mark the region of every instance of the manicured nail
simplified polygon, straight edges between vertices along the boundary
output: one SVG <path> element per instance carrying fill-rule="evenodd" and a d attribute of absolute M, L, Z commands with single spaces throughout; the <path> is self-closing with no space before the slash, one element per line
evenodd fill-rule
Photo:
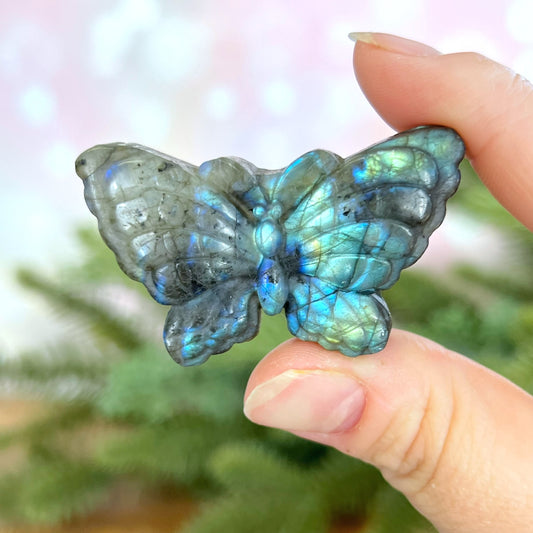
<path fill-rule="evenodd" d="M 347 36 L 352 40 L 356 42 L 358 41 L 373 45 L 388 51 L 413 56 L 428 56 L 441 55 L 438 51 L 433 48 L 419 42 L 399 37 L 391 34 L 367 32 L 352 32 Z"/>
<path fill-rule="evenodd" d="M 247 397 L 243 411 L 249 419 L 259 424 L 292 431 L 330 433 L 346 431 L 358 423 L 362 415 L 365 403 L 365 390 L 354 378 L 340 373 L 316 370 L 289 370 L 256 387 Z"/>

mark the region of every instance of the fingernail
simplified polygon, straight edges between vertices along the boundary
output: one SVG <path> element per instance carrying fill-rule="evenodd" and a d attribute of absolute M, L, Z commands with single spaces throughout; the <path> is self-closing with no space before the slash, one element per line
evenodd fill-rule
<path fill-rule="evenodd" d="M 367 32 L 352 32 L 347 36 L 354 42 L 358 41 L 373 45 L 388 51 L 413 56 L 428 56 L 441 55 L 438 51 L 433 48 L 419 42 L 399 37 L 391 34 Z"/>
<path fill-rule="evenodd" d="M 362 386 L 352 377 L 336 372 L 329 372 L 317 370 L 289 370 L 256 387 L 247 397 L 244 408 L 245 415 L 251 420 L 259 424 L 292 431 L 330 433 L 343 432 L 356 425 L 362 416 L 365 402 L 365 392 Z"/>

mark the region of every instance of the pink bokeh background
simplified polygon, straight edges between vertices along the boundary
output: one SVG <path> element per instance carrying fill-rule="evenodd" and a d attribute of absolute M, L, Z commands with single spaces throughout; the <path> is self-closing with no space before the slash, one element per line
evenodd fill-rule
<path fill-rule="evenodd" d="M 359 0 L 327 2 L 274 0 L 258 3 L 242 0 L 97 0 L 87 1 L 23 0 L 3 4 L 0 20 L 0 202 L 2 257 L 0 268 L 0 356 L 13 354 L 22 348 L 52 339 L 58 330 L 41 301 L 17 289 L 12 273 L 16 264 L 34 265 L 53 276 L 54 266 L 66 260 L 75 261 L 78 252 L 72 234 L 78 224 L 95 224 L 83 201 L 81 185 L 72 168 L 77 153 L 94 144 L 121 140 L 145 144 L 197 164 L 220 155 L 239 155 L 262 167 L 281 168 L 303 153 L 318 146 L 346 156 L 392 133 L 367 103 L 354 80 L 351 64 L 353 44 L 346 38 L 349 31 L 385 31 L 423 41 L 445 52 L 474 50 L 492 57 L 533 78 L 533 2 L 529 0 Z M 462 218 L 452 217 L 434 238 L 425 263 L 439 265 L 442 257 L 461 253 L 473 260 L 472 239 L 485 246 L 492 241 L 486 229 L 465 224 Z"/>

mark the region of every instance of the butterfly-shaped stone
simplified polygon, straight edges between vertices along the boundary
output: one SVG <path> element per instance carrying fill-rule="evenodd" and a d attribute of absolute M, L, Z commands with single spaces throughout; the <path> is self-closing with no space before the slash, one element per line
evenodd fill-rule
<path fill-rule="evenodd" d="M 446 200 L 456 191 L 460 177 L 458 166 L 464 154 L 464 144 L 454 131 L 443 127 L 423 126 L 400 134 L 345 159 L 323 149 L 306 153 L 283 170 L 263 170 L 240 158 L 224 157 L 203 163 L 198 167 L 139 145 L 119 143 L 95 146 L 79 156 L 75 169 L 84 182 L 86 203 L 99 222 L 100 232 L 128 276 L 143 283 L 158 302 L 171 306 L 164 329 L 165 342 L 170 355 L 183 366 L 203 363 L 210 355 L 227 351 L 233 344 L 253 338 L 258 332 L 260 309 L 271 316 L 285 309 L 289 330 L 298 337 L 351 356 L 376 352 L 386 345 L 391 323 L 388 307 L 379 292 L 396 283 L 401 270 L 413 264 L 427 248 L 428 237 L 443 221 Z"/>

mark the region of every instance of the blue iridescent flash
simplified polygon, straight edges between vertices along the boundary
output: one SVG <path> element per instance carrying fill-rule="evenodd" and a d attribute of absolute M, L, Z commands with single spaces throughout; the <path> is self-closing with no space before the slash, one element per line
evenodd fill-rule
<path fill-rule="evenodd" d="M 446 201 L 456 190 L 460 177 L 458 166 L 464 155 L 464 143 L 452 129 L 435 126 L 423 126 L 397 135 L 345 159 L 323 149 L 307 153 L 279 171 L 260 170 L 245 160 L 228 157 L 214 159 L 198 167 L 141 146 L 121 143 L 95 146 L 79 156 L 75 169 L 84 182 L 86 203 L 98 220 L 100 232 L 126 274 L 143 283 L 158 302 L 171 306 L 164 330 L 165 343 L 171 356 L 182 365 L 201 364 L 211 355 L 227 351 L 234 343 L 249 340 L 258 333 L 260 309 L 271 316 L 285 309 L 289 330 L 296 336 L 350 356 L 377 352 L 385 347 L 391 326 L 390 314 L 380 292 L 396 283 L 402 269 L 412 265 L 426 249 L 429 236 L 444 219 Z"/>

